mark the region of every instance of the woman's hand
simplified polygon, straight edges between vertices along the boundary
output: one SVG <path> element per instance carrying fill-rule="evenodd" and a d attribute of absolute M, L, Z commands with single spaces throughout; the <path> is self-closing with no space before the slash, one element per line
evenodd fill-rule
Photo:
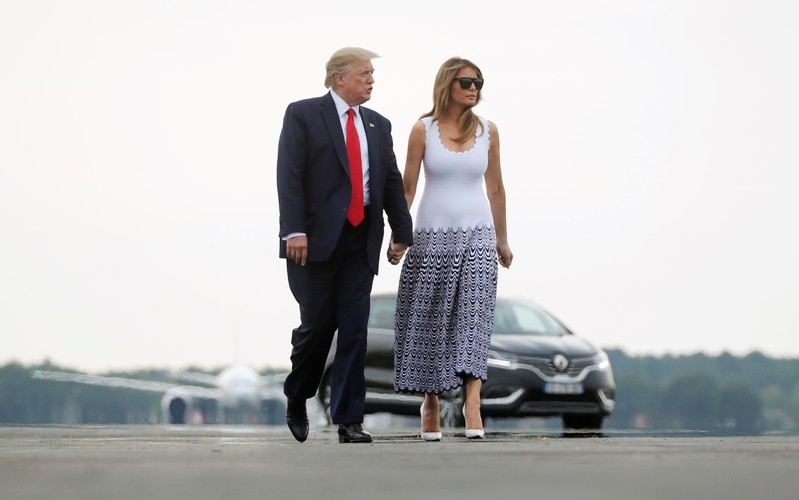
<path fill-rule="evenodd" d="M 496 247 L 498 258 L 500 265 L 505 268 L 509 268 L 511 264 L 513 259 L 513 255 L 507 243 L 502 242 L 498 242 Z"/>

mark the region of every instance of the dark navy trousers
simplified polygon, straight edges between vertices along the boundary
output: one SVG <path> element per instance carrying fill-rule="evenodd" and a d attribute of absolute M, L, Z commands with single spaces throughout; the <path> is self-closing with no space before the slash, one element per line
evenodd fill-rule
<path fill-rule="evenodd" d="M 369 215 L 355 228 L 346 221 L 331 259 L 323 262 L 308 262 L 303 267 L 291 260 L 287 260 L 287 271 L 289 286 L 299 306 L 301 325 L 292 331 L 291 371 L 284 382 L 284 392 L 289 400 L 299 402 L 314 397 L 319 388 L 334 335 L 338 331 L 335 355 L 330 373 L 331 381 L 331 416 L 334 424 L 363 423 L 365 390 L 364 370 L 367 342 L 367 326 L 370 309 L 370 297 L 374 276 L 368 263 L 366 251 L 370 220 Z"/>

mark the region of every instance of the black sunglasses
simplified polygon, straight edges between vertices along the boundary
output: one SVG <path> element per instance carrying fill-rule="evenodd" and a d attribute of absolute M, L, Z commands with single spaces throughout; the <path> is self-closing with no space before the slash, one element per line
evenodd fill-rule
<path fill-rule="evenodd" d="M 461 88 L 465 90 L 469 90 L 473 83 L 477 90 L 482 89 L 484 82 L 483 78 L 460 77 L 453 80 L 454 81 L 458 81 Z"/>

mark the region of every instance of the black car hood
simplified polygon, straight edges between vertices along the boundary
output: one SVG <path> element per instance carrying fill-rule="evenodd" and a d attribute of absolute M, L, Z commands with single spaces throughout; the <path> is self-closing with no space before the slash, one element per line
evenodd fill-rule
<path fill-rule="evenodd" d="M 574 335 L 550 336 L 523 334 L 493 334 L 491 342 L 491 349 L 502 352 L 513 353 L 519 355 L 549 357 L 558 353 L 571 357 L 591 356 L 599 352 L 596 346 L 586 340 Z"/>

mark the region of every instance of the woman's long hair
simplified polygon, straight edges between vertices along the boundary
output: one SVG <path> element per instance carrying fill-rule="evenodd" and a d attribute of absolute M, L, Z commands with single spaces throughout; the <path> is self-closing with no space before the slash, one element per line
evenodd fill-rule
<path fill-rule="evenodd" d="M 433 94 L 434 105 L 432 110 L 425 114 L 421 118 L 432 116 L 433 120 L 437 120 L 446 113 L 450 105 L 450 88 L 459 70 L 465 67 L 470 67 L 475 70 L 479 78 L 483 78 L 481 70 L 469 60 L 458 57 L 453 57 L 444 62 L 439 69 L 435 79 Z M 456 139 L 461 145 L 474 137 L 478 126 L 483 134 L 482 125 L 470 106 L 461 116 L 459 122 L 459 129 L 463 131 L 462 135 Z M 477 89 L 477 103 L 482 100 L 481 90 Z"/>

